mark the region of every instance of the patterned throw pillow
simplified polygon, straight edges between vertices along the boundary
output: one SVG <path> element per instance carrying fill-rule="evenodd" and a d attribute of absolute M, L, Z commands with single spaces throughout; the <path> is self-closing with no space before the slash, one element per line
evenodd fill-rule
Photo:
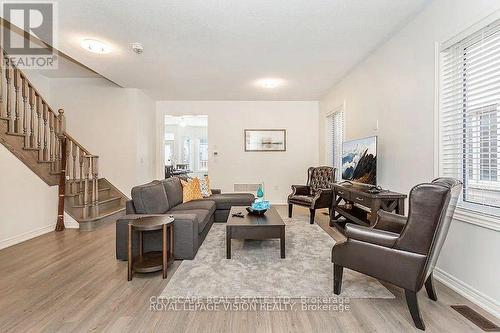
<path fill-rule="evenodd" d="M 187 181 L 180 180 L 183 188 L 183 203 L 198 199 L 202 199 L 203 197 L 200 188 L 200 183 L 198 179 L 199 178 L 195 178 L 186 182 Z"/>
<path fill-rule="evenodd" d="M 205 175 L 204 179 L 199 179 L 201 192 L 203 197 L 208 197 L 212 195 L 212 193 L 210 189 L 210 181 L 207 175 L 206 177 Z"/>

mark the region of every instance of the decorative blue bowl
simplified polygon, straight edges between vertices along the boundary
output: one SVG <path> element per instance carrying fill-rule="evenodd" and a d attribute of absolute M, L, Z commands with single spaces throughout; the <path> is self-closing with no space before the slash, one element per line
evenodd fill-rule
<path fill-rule="evenodd" d="M 250 214 L 263 215 L 270 207 L 270 202 L 268 201 L 258 201 L 260 202 L 256 202 L 252 203 L 251 207 L 248 207 L 247 210 Z"/>
<path fill-rule="evenodd" d="M 257 215 L 264 215 L 267 210 L 268 209 L 259 210 L 255 210 L 251 207 L 247 207 L 246 210 L 250 213 L 248 214 Z"/>

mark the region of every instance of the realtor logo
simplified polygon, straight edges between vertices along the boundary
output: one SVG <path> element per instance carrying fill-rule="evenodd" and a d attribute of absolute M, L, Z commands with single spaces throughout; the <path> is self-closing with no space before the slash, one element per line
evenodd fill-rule
<path fill-rule="evenodd" d="M 53 47 L 56 41 L 55 37 L 56 29 L 55 23 L 56 15 L 56 4 L 52 2 L 2 2 L 2 16 L 5 20 L 2 25 L 2 45 L 8 57 L 8 61 L 13 65 L 19 68 L 38 69 L 52 69 L 57 68 L 57 57 L 54 53 Z"/>

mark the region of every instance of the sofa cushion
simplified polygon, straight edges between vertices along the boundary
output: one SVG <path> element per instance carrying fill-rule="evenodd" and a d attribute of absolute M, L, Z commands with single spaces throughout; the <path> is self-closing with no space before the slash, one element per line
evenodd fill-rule
<path fill-rule="evenodd" d="M 191 209 L 187 210 L 181 210 L 169 211 L 168 214 L 172 214 L 175 220 L 176 213 L 177 214 L 194 214 L 196 217 L 198 225 L 198 233 L 202 233 L 205 227 L 206 227 L 212 216 L 208 210 L 200 209 Z M 175 236 L 174 234 L 174 238 L 175 240 Z"/>
<path fill-rule="evenodd" d="M 201 199 L 203 198 L 200 187 L 199 179 L 198 178 L 194 178 L 186 182 L 182 180 L 181 181 L 183 193 L 183 203 L 188 202 L 194 200 Z"/>
<path fill-rule="evenodd" d="M 245 193 L 226 193 L 222 194 L 213 194 L 209 197 L 202 200 L 208 200 L 216 202 L 216 209 L 218 210 L 222 209 L 225 210 L 229 209 L 233 206 L 250 206 L 254 202 L 255 198 L 253 194 Z"/>
<path fill-rule="evenodd" d="M 180 211 L 196 210 L 201 209 L 209 211 L 210 216 L 211 215 L 215 212 L 216 208 L 216 204 L 214 201 L 208 200 L 195 200 L 180 204 L 174 207 L 170 210 L 171 212 Z"/>
<path fill-rule="evenodd" d="M 168 211 L 170 207 L 164 187 L 159 181 L 154 181 L 144 185 L 137 186 L 132 189 L 131 194 L 136 213 L 139 214 L 163 214 Z"/>
<path fill-rule="evenodd" d="M 183 195 L 182 186 L 179 178 L 175 177 L 171 177 L 160 181 L 163 185 L 170 205 L 172 207 L 182 203 L 183 199 Z"/>

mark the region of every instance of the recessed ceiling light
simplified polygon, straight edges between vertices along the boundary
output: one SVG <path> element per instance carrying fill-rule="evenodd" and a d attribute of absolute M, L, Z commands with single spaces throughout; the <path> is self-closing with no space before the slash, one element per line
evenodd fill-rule
<path fill-rule="evenodd" d="M 265 79 L 261 79 L 257 81 L 257 85 L 267 89 L 273 89 L 278 87 L 284 84 L 284 82 L 282 79 L 272 78 L 267 78 Z"/>
<path fill-rule="evenodd" d="M 83 39 L 81 43 L 81 47 L 90 52 L 100 54 L 109 53 L 111 50 L 110 46 L 98 40 L 92 39 Z"/>

